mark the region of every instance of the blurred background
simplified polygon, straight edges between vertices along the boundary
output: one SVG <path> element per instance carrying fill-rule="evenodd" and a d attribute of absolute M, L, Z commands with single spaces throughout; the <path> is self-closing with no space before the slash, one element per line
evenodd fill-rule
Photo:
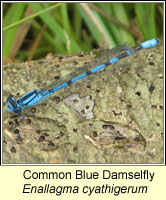
<path fill-rule="evenodd" d="M 5 62 L 29 61 L 45 57 L 49 54 L 66 54 L 83 51 L 89 51 L 92 49 L 100 47 L 106 47 L 111 48 L 120 43 L 127 42 L 131 43 L 133 46 L 144 41 L 157 37 L 162 39 L 163 35 L 163 15 L 164 3 L 29 3 L 23 2 L 25 3 L 2 3 L 3 15 L 3 58 Z"/>

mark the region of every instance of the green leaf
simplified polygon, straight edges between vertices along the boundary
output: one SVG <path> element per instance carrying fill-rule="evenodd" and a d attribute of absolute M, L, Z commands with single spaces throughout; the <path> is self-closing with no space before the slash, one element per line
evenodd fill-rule
<path fill-rule="evenodd" d="M 26 4 L 24 3 L 13 3 L 6 14 L 4 18 L 3 25 L 4 26 L 6 26 L 14 23 L 18 21 L 22 17 L 24 10 L 26 6 Z M 5 34 L 3 34 L 3 56 L 4 56 L 8 57 L 10 52 L 10 49 L 12 45 L 17 29 L 17 27 L 15 27 L 5 32 Z"/>

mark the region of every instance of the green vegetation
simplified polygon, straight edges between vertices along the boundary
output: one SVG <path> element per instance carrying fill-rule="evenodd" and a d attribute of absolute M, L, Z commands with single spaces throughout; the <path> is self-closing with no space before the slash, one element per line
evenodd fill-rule
<path fill-rule="evenodd" d="M 26 3 L 3 3 L 3 56 L 11 58 L 15 58 L 19 60 L 29 60 L 44 57 L 49 53 L 58 54 L 63 54 L 81 51 L 88 51 L 99 46 L 112 47 L 120 43 L 128 41 L 134 45 L 137 43 L 156 37 L 162 38 L 163 30 L 163 3 Z"/>

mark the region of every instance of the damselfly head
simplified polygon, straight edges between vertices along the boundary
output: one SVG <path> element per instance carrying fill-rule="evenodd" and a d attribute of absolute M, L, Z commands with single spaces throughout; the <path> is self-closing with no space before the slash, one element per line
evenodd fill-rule
<path fill-rule="evenodd" d="M 21 110 L 21 109 L 18 103 L 17 102 L 16 98 L 12 97 L 8 97 L 6 100 L 7 104 L 7 110 L 10 112 L 20 112 Z"/>

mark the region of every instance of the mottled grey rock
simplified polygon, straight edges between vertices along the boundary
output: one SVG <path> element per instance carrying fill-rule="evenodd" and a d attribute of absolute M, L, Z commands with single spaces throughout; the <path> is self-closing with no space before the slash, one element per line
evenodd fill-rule
<path fill-rule="evenodd" d="M 4 65 L 3 72 L 4 119 L 3 144 L 3 162 L 6 163 L 163 163 L 163 50 L 162 45 L 149 49 L 143 50 L 123 59 L 102 71 L 87 77 L 70 86 L 59 91 L 49 98 L 48 102 L 54 105 L 55 109 L 50 106 L 38 106 L 35 113 L 38 117 L 38 125 L 40 128 L 40 133 L 35 132 L 36 122 L 34 116 L 28 116 L 24 122 L 12 131 L 12 127 L 19 121 L 20 117 L 12 115 L 6 111 L 6 106 L 5 99 L 11 94 L 18 97 L 32 90 L 43 87 L 74 70 L 78 67 L 92 62 L 96 65 L 101 62 L 98 58 L 93 56 L 103 53 L 103 49 L 90 53 L 78 54 L 66 56 L 59 56 L 50 57 L 37 61 L 22 63 Z M 102 62 L 107 58 L 102 57 Z M 110 51 L 104 49 L 104 53 Z"/>

